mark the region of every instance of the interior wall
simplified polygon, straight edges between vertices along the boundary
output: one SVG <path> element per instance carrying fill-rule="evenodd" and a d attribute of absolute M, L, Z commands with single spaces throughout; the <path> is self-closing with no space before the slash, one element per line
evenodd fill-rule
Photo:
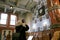
<path fill-rule="evenodd" d="M 32 13 L 27 13 L 26 20 L 26 22 L 29 26 L 29 30 L 31 33 L 32 28 L 32 24 L 31 26 L 33 15 Z"/>
<path fill-rule="evenodd" d="M 32 14 L 31 13 L 27 13 L 26 19 L 26 23 L 30 26 L 32 25 L 30 25 L 32 18 Z"/>

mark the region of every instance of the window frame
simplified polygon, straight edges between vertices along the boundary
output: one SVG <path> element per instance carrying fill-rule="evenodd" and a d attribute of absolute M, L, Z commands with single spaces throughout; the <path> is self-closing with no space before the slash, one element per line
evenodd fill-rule
<path fill-rule="evenodd" d="M 16 22 L 18 18 L 18 14 L 7 13 L 1 12 L 0 13 L 1 16 L 1 13 L 8 14 L 6 24 L 0 24 L 0 27 L 9 27 L 13 26 L 13 29 L 15 25 L 10 25 L 10 17 L 11 15 L 15 15 L 16 16 L 16 20 L 15 20 Z M 0 18 L 0 20 L 1 20 L 1 19 Z M 16 24 L 16 23 L 15 22 L 15 24 Z"/>
<path fill-rule="evenodd" d="M 6 19 L 6 24 L 1 24 L 0 22 L 0 25 L 6 26 L 7 24 L 8 19 L 7 21 Z M 2 13 L 0 13 L 0 15 L 3 13 L 3 14 L 7 14 L 7 20 L 8 18 L 8 14 L 3 12 Z M 0 20 L 1 20 L 1 19 L 0 18 Z"/>
<path fill-rule="evenodd" d="M 15 24 L 16 24 L 17 18 L 16 14 L 15 16 L 16 16 Z M 14 14 L 10 14 L 10 21 L 11 19 L 11 15 L 15 15 Z M 10 23 L 10 26 L 14 26 L 16 25 L 11 25 Z"/>

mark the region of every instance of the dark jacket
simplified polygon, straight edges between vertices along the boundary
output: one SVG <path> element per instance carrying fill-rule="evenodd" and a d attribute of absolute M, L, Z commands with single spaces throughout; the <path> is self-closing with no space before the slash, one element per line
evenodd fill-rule
<path fill-rule="evenodd" d="M 29 28 L 27 24 L 26 27 L 25 27 L 21 25 L 17 26 L 16 25 L 16 29 L 15 27 L 17 33 L 21 33 L 20 34 L 19 40 L 26 40 L 26 35 L 25 30 L 26 32 Z"/>

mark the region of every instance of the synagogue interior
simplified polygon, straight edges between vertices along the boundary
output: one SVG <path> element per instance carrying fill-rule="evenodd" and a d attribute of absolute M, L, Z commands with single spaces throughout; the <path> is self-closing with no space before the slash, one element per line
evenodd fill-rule
<path fill-rule="evenodd" d="M 26 23 L 29 27 L 29 29 L 30 30 L 26 31 L 26 39 L 29 40 L 60 40 L 60 0 L 0 0 L 0 40 L 18 40 L 16 38 L 20 35 L 16 33 L 16 29 L 15 28 L 17 24 L 16 23 L 20 20 L 24 19 Z M 10 33 L 10 35 L 8 38 L 8 34 Z"/>

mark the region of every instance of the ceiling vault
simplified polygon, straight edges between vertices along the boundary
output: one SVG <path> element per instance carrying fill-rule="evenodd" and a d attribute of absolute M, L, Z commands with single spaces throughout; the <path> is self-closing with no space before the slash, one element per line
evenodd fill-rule
<path fill-rule="evenodd" d="M 4 8 L 4 12 L 6 12 L 8 8 L 8 10 L 14 10 L 13 11 L 14 14 L 16 11 L 20 11 L 21 13 L 21 11 L 26 12 L 32 12 L 33 14 L 33 11 L 36 7 L 37 6 L 37 2 L 38 2 L 40 1 L 38 0 L 0 0 L 0 7 L 3 8 Z M 40 0 L 41 3 L 42 0 Z M 40 6 L 41 6 L 41 5 L 40 4 Z M 11 8 L 12 6 L 12 9 Z"/>

